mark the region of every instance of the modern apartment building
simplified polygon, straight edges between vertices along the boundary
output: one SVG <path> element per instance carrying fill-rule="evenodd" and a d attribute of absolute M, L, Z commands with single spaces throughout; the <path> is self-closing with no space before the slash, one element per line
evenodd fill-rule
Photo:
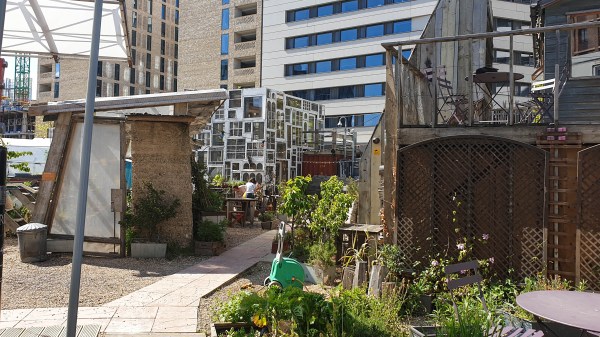
<path fill-rule="evenodd" d="M 179 52 L 178 47 L 179 34 L 180 0 L 125 0 L 126 19 L 131 49 L 131 65 L 127 62 L 99 61 L 97 67 L 96 95 L 103 97 L 122 96 L 162 92 L 177 91 L 178 61 Z M 57 63 L 52 57 L 39 60 L 38 85 L 38 101 L 43 102 L 85 98 L 87 89 L 86 87 L 89 61 L 85 60 L 62 59 Z"/>
<path fill-rule="evenodd" d="M 255 178 L 259 183 L 269 185 L 288 180 L 302 173 L 302 157 L 304 152 L 315 149 L 322 140 L 322 136 L 313 131 L 323 129 L 323 106 L 319 104 L 285 94 L 282 92 L 261 88 L 230 90 L 228 100 L 213 114 L 210 124 L 206 126 L 197 139 L 200 146 L 198 153 L 200 162 L 206 162 L 209 176 L 222 175 L 227 180 L 241 180 L 246 181 L 250 178 Z"/>
<path fill-rule="evenodd" d="M 202 1 L 183 1 L 181 8 L 186 17 L 181 24 L 181 60 L 180 65 L 181 73 L 186 75 L 181 77 L 180 89 L 184 90 L 221 88 L 234 89 L 260 87 L 262 50 L 262 0 L 204 0 Z"/>

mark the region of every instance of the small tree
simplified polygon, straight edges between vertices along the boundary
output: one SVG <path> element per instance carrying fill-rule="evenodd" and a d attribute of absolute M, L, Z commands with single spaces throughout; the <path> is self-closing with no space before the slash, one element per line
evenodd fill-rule
<path fill-rule="evenodd" d="M 291 246 L 294 247 L 294 227 L 297 225 L 305 225 L 314 207 L 316 200 L 316 196 L 306 194 L 309 183 L 313 180 L 310 176 L 297 176 L 294 178 L 289 180 L 281 185 L 282 197 L 282 201 L 279 207 L 279 211 L 292 219 L 292 239 Z"/>
<path fill-rule="evenodd" d="M 344 183 L 335 176 L 333 176 L 328 180 L 321 183 L 321 194 L 317 204 L 316 208 L 312 214 L 312 219 L 308 226 L 313 236 L 317 238 L 315 245 L 326 246 L 330 246 L 334 245 L 337 233 L 347 219 L 348 211 L 356 197 L 343 192 Z M 322 253 L 318 256 L 311 256 L 311 259 L 323 259 Z M 325 260 L 320 262 L 326 263 Z"/>

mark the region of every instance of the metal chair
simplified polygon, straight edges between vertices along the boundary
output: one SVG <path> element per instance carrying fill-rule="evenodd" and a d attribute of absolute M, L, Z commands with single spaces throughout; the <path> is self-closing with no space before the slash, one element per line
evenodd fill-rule
<path fill-rule="evenodd" d="M 517 103 L 517 108 L 520 113 L 522 123 L 539 123 L 545 120 L 552 122 L 554 121 L 553 112 L 556 83 L 555 79 L 551 79 L 547 80 L 532 82 L 530 96 L 532 99 L 528 101 L 520 103 Z"/>
<path fill-rule="evenodd" d="M 440 89 L 441 96 L 437 97 L 442 100 L 442 105 L 438 109 L 438 114 L 441 116 L 444 123 L 449 124 L 453 123 L 452 120 L 455 120 L 456 124 L 463 125 L 467 118 L 467 110 L 463 107 L 469 102 L 465 94 L 454 94 L 454 89 L 452 83 L 444 77 L 445 78 L 438 78 L 438 86 Z M 448 120 L 445 120 L 443 112 L 447 105 L 451 108 L 452 113 Z"/>
<path fill-rule="evenodd" d="M 456 289 L 470 285 L 476 284 L 478 288 L 478 297 L 485 311 L 489 312 L 481 286 L 482 277 L 478 272 L 478 262 L 476 260 L 449 265 L 445 267 L 445 272 L 447 279 L 447 284 L 452 300 L 455 315 L 460 322 L 460 317 L 456 303 L 455 296 Z M 509 326 L 501 326 L 490 329 L 488 337 L 540 337 L 544 336 L 544 332 L 531 329 L 518 328 Z"/>

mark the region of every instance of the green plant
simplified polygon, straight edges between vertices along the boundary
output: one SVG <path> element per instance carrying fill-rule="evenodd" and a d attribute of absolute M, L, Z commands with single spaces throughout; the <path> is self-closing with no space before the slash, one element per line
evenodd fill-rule
<path fill-rule="evenodd" d="M 360 247 L 356 248 L 357 235 L 355 235 L 352 243 L 352 247 L 349 247 L 344 254 L 341 259 L 343 267 L 346 267 L 358 262 L 366 261 L 368 256 L 367 256 L 369 248 L 368 239 L 368 234 L 367 239 Z"/>
<path fill-rule="evenodd" d="M 307 195 L 307 189 L 309 184 L 313 179 L 309 176 L 297 176 L 294 178 L 289 180 L 285 183 L 283 183 L 280 189 L 281 193 L 281 202 L 278 208 L 279 211 L 287 215 L 293 219 L 294 225 L 304 225 L 314 207 L 316 199 L 315 196 Z"/>
<path fill-rule="evenodd" d="M 440 326 L 441 334 L 448 337 L 486 337 L 490 335 L 490 331 L 497 331 L 502 328 L 502 321 L 500 316 L 491 309 L 488 311 L 483 308 L 482 303 L 473 296 L 465 295 L 456 303 L 459 316 L 455 316 L 453 306 L 447 302 L 437 305 L 442 307 L 435 312 L 435 317 L 436 323 Z M 472 291 L 467 291 L 468 294 L 472 294 Z"/>
<path fill-rule="evenodd" d="M 127 226 L 125 230 L 125 237 L 126 249 L 126 253 L 129 254 L 131 253 L 131 244 L 133 241 L 135 237 L 135 233 L 134 229 L 130 226 Z"/>
<path fill-rule="evenodd" d="M 177 213 L 177 209 L 180 205 L 179 199 L 168 200 L 165 190 L 156 190 L 151 183 L 145 183 L 146 192 L 134 200 L 134 208 L 129 207 L 124 214 L 123 219 L 120 223 L 128 228 L 133 227 L 147 234 L 147 238 L 151 240 L 158 240 L 157 228 L 158 224 L 174 217 Z"/>
<path fill-rule="evenodd" d="M 256 336 L 256 332 L 255 330 L 251 328 L 247 331 L 244 328 L 240 329 L 236 329 L 232 328 L 229 330 L 224 334 L 219 334 L 219 337 L 252 337 Z"/>
<path fill-rule="evenodd" d="M 252 318 L 256 313 L 264 311 L 267 304 L 266 299 L 256 293 L 248 291 L 241 291 L 233 296 L 227 301 L 223 303 L 217 311 L 217 317 L 219 321 L 226 322 L 241 322 L 252 323 Z"/>
<path fill-rule="evenodd" d="M 224 242 L 224 234 L 227 226 L 227 222 L 228 221 L 224 220 L 218 223 L 208 220 L 204 220 L 199 223 L 197 227 L 196 236 L 196 240 L 200 241 L 209 242 Z"/>
<path fill-rule="evenodd" d="M 335 265 L 335 260 L 336 248 L 334 242 L 327 242 L 315 243 L 309 247 L 309 261 L 313 264 L 323 267 L 331 266 Z"/>
<path fill-rule="evenodd" d="M 222 209 L 224 201 L 223 196 L 219 193 L 210 189 L 209 183 L 206 179 L 207 175 L 204 163 L 196 162 L 192 157 L 191 164 L 192 182 L 194 189 L 192 196 L 192 210 L 194 223 L 197 223 L 201 218 L 201 211 L 219 211 Z"/>
<path fill-rule="evenodd" d="M 265 212 L 258 215 L 258 219 L 262 222 L 264 222 L 273 221 L 275 218 L 275 214 L 272 212 Z"/>
<path fill-rule="evenodd" d="M 377 258 L 377 262 L 388 269 L 388 274 L 387 279 L 391 281 L 397 281 L 401 279 L 402 273 L 410 270 L 409 264 L 406 258 L 398 245 L 386 244 L 378 247 Z"/>
<path fill-rule="evenodd" d="M 216 174 L 212 179 L 211 185 L 212 183 L 212 185 L 217 187 L 221 187 L 225 181 L 224 177 L 220 174 Z"/>

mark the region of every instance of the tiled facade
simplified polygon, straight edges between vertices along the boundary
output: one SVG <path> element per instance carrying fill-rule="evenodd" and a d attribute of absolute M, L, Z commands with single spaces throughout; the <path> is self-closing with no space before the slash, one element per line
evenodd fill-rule
<path fill-rule="evenodd" d="M 125 0 L 128 32 L 130 41 L 132 66 L 125 62 L 99 61 L 98 66 L 98 75 L 96 85 L 96 95 L 106 97 L 177 91 L 178 60 L 179 10 L 179 0 Z M 38 102 L 58 101 L 85 98 L 87 90 L 86 86 L 89 61 L 83 60 L 64 59 L 57 63 L 51 58 L 39 59 L 38 86 Z"/>
<path fill-rule="evenodd" d="M 187 16 L 181 23 L 181 38 L 180 42 L 181 54 L 181 73 L 186 75 L 181 77 L 180 89 L 184 90 L 221 88 L 234 89 L 260 87 L 261 83 L 262 37 L 262 1 L 256 0 L 218 0 L 213 1 L 183 1 L 181 11 Z"/>

